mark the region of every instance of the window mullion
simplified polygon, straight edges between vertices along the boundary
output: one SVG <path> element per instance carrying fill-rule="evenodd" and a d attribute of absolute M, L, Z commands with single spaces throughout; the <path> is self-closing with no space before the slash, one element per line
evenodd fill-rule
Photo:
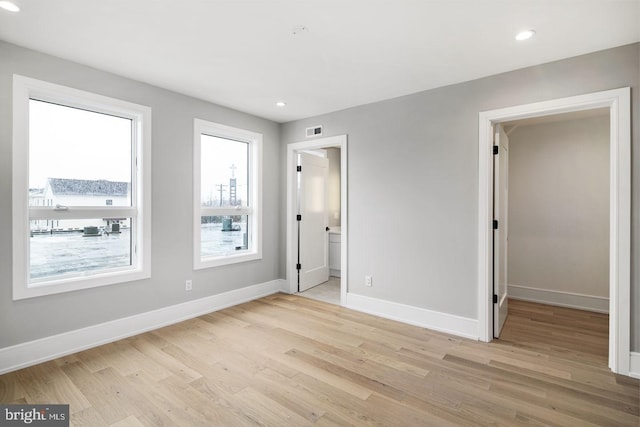
<path fill-rule="evenodd" d="M 241 209 L 234 208 L 220 208 L 202 207 L 200 210 L 200 216 L 227 216 L 250 215 L 254 212 L 252 208 L 239 208 Z"/>
<path fill-rule="evenodd" d="M 92 218 L 102 218 L 106 219 L 115 218 L 137 218 L 137 209 L 132 207 L 115 207 L 111 208 L 99 207 L 62 207 L 58 208 L 50 207 L 29 207 L 29 220 L 42 220 L 51 219 L 58 220 Z"/>

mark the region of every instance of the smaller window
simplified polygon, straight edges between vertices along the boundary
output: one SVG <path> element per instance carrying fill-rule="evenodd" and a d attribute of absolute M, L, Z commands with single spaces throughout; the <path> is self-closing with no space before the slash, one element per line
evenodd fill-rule
<path fill-rule="evenodd" d="M 194 268 L 198 269 L 252 260 L 261 259 L 261 153 L 262 135 L 257 133 L 196 119 L 194 126 Z"/>
<path fill-rule="evenodd" d="M 106 206 L 112 206 L 113 204 L 113 200 L 111 199 L 107 199 L 106 202 Z"/>

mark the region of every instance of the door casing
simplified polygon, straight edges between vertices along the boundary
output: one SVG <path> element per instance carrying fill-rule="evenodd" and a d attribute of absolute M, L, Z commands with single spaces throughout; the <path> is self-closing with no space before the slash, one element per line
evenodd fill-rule
<path fill-rule="evenodd" d="M 479 157 L 478 180 L 479 190 L 478 229 L 478 339 L 489 343 L 493 336 L 492 312 L 493 308 L 492 246 L 493 176 L 493 124 L 514 120 L 607 107 L 610 113 L 610 198 L 609 321 L 609 368 L 615 373 L 630 375 L 630 270 L 631 256 L 630 252 L 631 224 L 631 142 L 630 87 L 617 89 L 488 111 L 479 113 Z"/>
<path fill-rule="evenodd" d="M 297 152 L 300 151 L 336 147 L 340 148 L 341 156 L 341 263 L 341 282 L 340 303 L 343 307 L 346 303 L 346 296 L 348 288 L 348 232 L 347 179 L 347 135 L 340 135 L 336 136 L 321 138 L 293 143 L 287 145 L 287 160 L 286 164 L 287 188 L 286 227 L 286 279 L 288 283 L 289 293 L 297 293 L 297 275 L 296 264 L 297 260 L 296 221 L 296 199 L 297 195 L 296 178 Z"/>

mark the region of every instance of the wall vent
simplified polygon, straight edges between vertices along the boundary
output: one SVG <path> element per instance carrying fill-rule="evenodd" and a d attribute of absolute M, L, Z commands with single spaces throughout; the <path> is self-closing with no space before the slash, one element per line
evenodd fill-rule
<path fill-rule="evenodd" d="M 310 137 L 321 136 L 323 133 L 323 126 L 321 125 L 316 125 L 318 126 L 314 126 L 307 128 L 306 129 L 306 137 Z"/>

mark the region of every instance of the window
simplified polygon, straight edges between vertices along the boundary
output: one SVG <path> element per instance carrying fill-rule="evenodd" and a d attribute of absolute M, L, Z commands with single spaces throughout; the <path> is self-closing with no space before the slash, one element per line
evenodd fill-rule
<path fill-rule="evenodd" d="M 261 259 L 261 153 L 262 135 L 257 133 L 196 119 L 194 124 L 194 268 L 198 269 L 252 260 Z"/>
<path fill-rule="evenodd" d="M 150 169 L 146 163 L 150 156 L 150 130 L 151 110 L 146 107 L 25 77 L 14 75 L 13 138 L 13 243 L 14 264 L 13 299 L 20 299 L 140 279 L 150 277 Z"/>

